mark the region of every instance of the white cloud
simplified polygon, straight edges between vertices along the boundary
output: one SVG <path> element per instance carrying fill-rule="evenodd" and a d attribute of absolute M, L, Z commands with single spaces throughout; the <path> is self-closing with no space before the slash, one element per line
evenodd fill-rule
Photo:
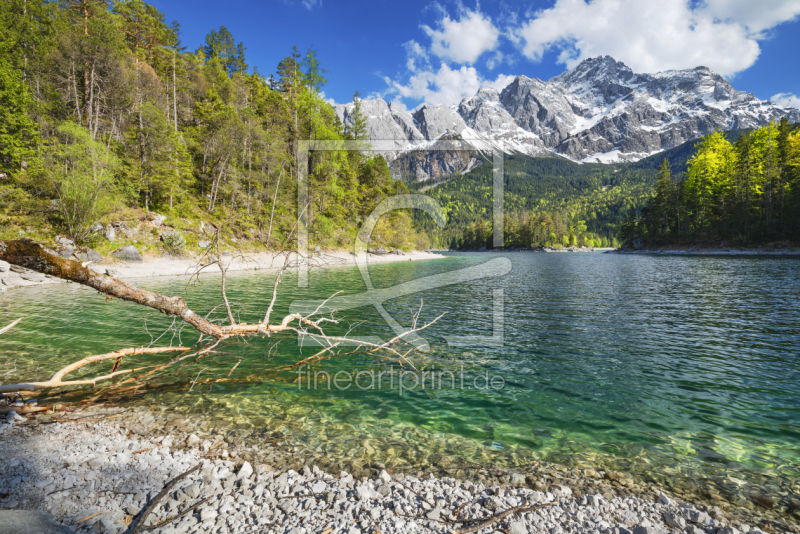
<path fill-rule="evenodd" d="M 321 99 L 322 99 L 326 102 L 332 106 L 336 106 L 336 102 L 335 101 L 332 97 L 330 98 L 326 98 L 325 92 L 321 91 L 319 95 Z"/>
<path fill-rule="evenodd" d="M 594 0 L 588 3 L 584 0 L 556 0 L 553 7 L 534 13 L 533 17 L 511 32 L 511 39 L 517 39 L 525 56 L 538 62 L 547 50 L 556 49 L 559 53 L 558 61 L 571 68 L 584 59 L 601 55 L 609 55 L 625 63 L 637 72 L 654 72 L 663 70 L 689 68 L 704 65 L 720 74 L 730 76 L 747 68 L 755 62 L 760 52 L 758 40 L 765 38 L 767 31 L 779 23 L 791 20 L 800 14 L 800 0 L 706 0 L 692 8 L 686 0 Z"/>
<path fill-rule="evenodd" d="M 403 45 L 406 50 L 407 57 L 407 61 L 406 65 L 408 70 L 413 72 L 427 67 L 428 63 L 428 58 L 427 53 L 423 47 L 419 43 L 414 40 L 411 40 L 403 44 Z"/>
<path fill-rule="evenodd" d="M 437 56 L 461 64 L 472 64 L 484 53 L 497 47 L 500 32 L 494 25 L 489 17 L 479 12 L 462 8 L 458 21 L 450 18 L 445 12 L 438 24 L 439 29 L 433 29 L 426 25 L 421 27 L 431 39 L 431 52 Z"/>
<path fill-rule="evenodd" d="M 457 69 L 453 69 L 443 62 L 437 71 L 430 70 L 418 71 L 411 76 L 406 84 L 386 77 L 385 81 L 390 86 L 388 92 L 402 98 L 422 101 L 427 104 L 440 104 L 453 105 L 461 101 L 465 96 L 474 96 L 481 87 L 492 87 L 500 91 L 512 81 L 515 77 L 501 74 L 494 80 L 485 80 L 474 67 L 462 66 Z"/>
<path fill-rule="evenodd" d="M 481 87 L 489 87 L 494 89 L 500 92 L 507 86 L 517 78 L 513 75 L 505 75 L 501 74 L 493 81 L 487 80 L 483 82 Z"/>
<path fill-rule="evenodd" d="M 321 7 L 322 5 L 322 0 L 302 0 L 302 4 L 305 8 L 309 10 L 313 10 L 316 7 Z"/>
<path fill-rule="evenodd" d="M 785 107 L 791 107 L 800 109 L 800 97 L 790 93 L 778 93 L 770 98 L 770 101 L 777 105 Z"/>

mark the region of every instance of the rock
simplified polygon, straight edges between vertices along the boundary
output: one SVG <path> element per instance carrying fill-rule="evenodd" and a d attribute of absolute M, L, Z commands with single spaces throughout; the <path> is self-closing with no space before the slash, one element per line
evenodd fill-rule
<path fill-rule="evenodd" d="M 676 502 L 672 499 L 662 492 L 659 491 L 657 494 L 657 502 L 668 506 L 676 506 Z"/>
<path fill-rule="evenodd" d="M 239 479 L 246 479 L 250 478 L 253 474 L 253 468 L 249 462 L 245 461 L 240 468 L 237 477 Z"/>
<path fill-rule="evenodd" d="M 187 447 L 191 448 L 195 448 L 199 446 L 202 441 L 199 437 L 194 434 L 190 434 L 186 439 L 186 443 Z M 251 471 L 252 473 L 252 467 L 251 469 L 250 467 Z"/>
<path fill-rule="evenodd" d="M 554 484 L 550 486 L 548 491 L 557 497 L 557 498 L 566 499 L 570 498 L 572 495 L 572 491 L 569 487 L 562 485 L 558 484 Z"/>
<path fill-rule="evenodd" d="M 683 517 L 688 521 L 692 523 L 704 525 L 710 520 L 710 518 L 707 513 L 703 512 L 693 509 L 681 509 L 680 512 Z"/>
<path fill-rule="evenodd" d="M 602 496 L 598 494 L 594 494 L 596 495 L 588 495 L 587 498 L 587 504 L 590 506 L 595 507 L 599 506 L 602 502 Z"/>
<path fill-rule="evenodd" d="M 716 530 L 716 534 L 740 534 L 739 530 L 731 526 L 724 526 L 721 528 Z"/>
<path fill-rule="evenodd" d="M 4 261 L 0 260 L 0 272 L 8 272 L 10 268 L 10 264 Z"/>
<path fill-rule="evenodd" d="M 368 486 L 361 486 L 356 489 L 356 496 L 357 500 L 362 501 L 366 501 L 381 498 L 380 494 Z"/>
<path fill-rule="evenodd" d="M 508 527 L 508 534 L 528 534 L 528 529 L 523 521 L 516 521 L 510 523 Z"/>
<path fill-rule="evenodd" d="M 109 224 L 106 228 L 104 235 L 105 239 L 111 242 L 115 241 L 116 237 L 116 232 L 114 228 L 110 225 Z"/>
<path fill-rule="evenodd" d="M 379 473 L 378 477 L 379 479 L 388 484 L 391 480 L 391 478 L 389 474 L 384 470 L 383 470 Z"/>
<path fill-rule="evenodd" d="M 50 514 L 41 511 L 21 510 L 0 510 L 0 531 L 4 534 L 71 534 L 75 531 L 67 527 L 58 523 Z"/>
<path fill-rule="evenodd" d="M 91 233 L 97 233 L 103 230 L 103 226 L 99 222 L 95 222 L 90 228 Z"/>
<path fill-rule="evenodd" d="M 70 247 L 75 248 L 76 245 L 75 242 L 67 237 L 63 236 L 57 236 L 54 240 L 56 243 L 62 247 Z"/>
<path fill-rule="evenodd" d="M 667 512 L 664 514 L 664 518 L 667 524 L 671 527 L 679 529 L 684 529 L 686 525 L 685 519 L 679 515 L 671 512 Z"/>
<path fill-rule="evenodd" d="M 153 217 L 153 221 L 152 221 L 155 226 L 161 226 L 166 219 L 167 217 L 162 215 L 155 212 L 152 212 Z"/>
<path fill-rule="evenodd" d="M 100 263 L 105 259 L 98 253 L 90 248 L 85 248 L 84 250 L 79 252 L 75 252 L 75 255 L 80 261 L 85 262 L 90 261 L 96 263 Z"/>
<path fill-rule="evenodd" d="M 112 256 L 118 259 L 129 261 L 141 262 L 143 259 L 140 253 L 135 247 L 131 245 L 127 245 L 113 252 Z"/>
<path fill-rule="evenodd" d="M 510 482 L 512 486 L 521 487 L 526 485 L 526 478 L 524 474 L 518 473 L 511 474 L 511 478 Z"/>
<path fill-rule="evenodd" d="M 197 243 L 200 248 L 205 249 L 209 247 L 211 243 L 207 240 L 201 240 Z"/>
<path fill-rule="evenodd" d="M 110 269 L 105 269 L 106 273 L 105 274 L 112 277 L 117 278 L 119 275 L 118 271 Z"/>
<path fill-rule="evenodd" d="M 641 524 L 633 527 L 632 532 L 634 534 L 664 534 L 663 530 L 651 525 L 645 525 Z"/>
<path fill-rule="evenodd" d="M 218 512 L 216 510 L 212 510 L 207 508 L 200 511 L 200 520 L 204 522 L 208 520 L 212 520 L 218 516 Z"/>
<path fill-rule="evenodd" d="M 437 507 L 430 511 L 426 514 L 426 517 L 431 520 L 437 521 L 440 519 L 441 515 L 441 510 L 437 505 Z"/>
<path fill-rule="evenodd" d="M 9 271 L 20 274 L 24 273 L 29 272 L 26 268 L 16 265 L 10 265 Z"/>
<path fill-rule="evenodd" d="M 685 528 L 685 532 L 688 534 L 705 534 L 705 531 L 692 524 L 690 524 Z"/>

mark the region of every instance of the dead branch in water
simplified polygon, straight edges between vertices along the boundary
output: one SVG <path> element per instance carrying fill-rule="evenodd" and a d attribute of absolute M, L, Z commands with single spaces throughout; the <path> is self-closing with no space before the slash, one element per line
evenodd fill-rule
<path fill-rule="evenodd" d="M 18 323 L 23 319 L 19 318 L 7 326 L 1 329 L 0 330 L 0 335 L 4 334 L 10 330 Z"/>
<path fill-rule="evenodd" d="M 124 375 L 146 371 L 119 384 L 143 380 L 157 372 L 184 361 L 179 370 L 209 354 L 224 340 L 234 336 L 271 335 L 281 333 L 292 333 L 312 340 L 323 346 L 322 350 L 290 367 L 304 365 L 333 357 L 362 353 L 374 355 L 384 352 L 383 357 L 414 367 L 408 357 L 413 348 L 403 352 L 394 347 L 407 338 L 437 322 L 441 316 L 422 326 L 417 325 L 419 311 L 414 315 L 412 327 L 383 344 L 349 339 L 349 331 L 343 336 L 332 336 L 325 333 L 324 324 L 340 324 L 333 316 L 320 316 L 328 298 L 309 314 L 291 313 L 272 324 L 271 317 L 278 295 L 278 287 L 285 271 L 304 262 L 311 266 L 314 260 L 288 248 L 281 253 L 284 257 L 283 266 L 278 270 L 270 301 L 263 320 L 253 324 L 237 323 L 227 295 L 226 276 L 229 265 L 222 260 L 222 228 L 238 217 L 234 215 L 214 228 L 215 255 L 208 248 L 198 262 L 191 279 L 196 279 L 204 269 L 215 265 L 220 269 L 222 283 L 221 294 L 229 325 L 221 325 L 192 311 L 183 298 L 163 295 L 136 287 L 109 276 L 92 271 L 83 264 L 48 253 L 42 246 L 27 239 L 15 240 L 0 240 L 0 259 L 45 274 L 88 286 L 108 296 L 115 297 L 155 309 L 169 316 L 178 317 L 201 333 L 199 343 L 208 337 L 213 342 L 193 353 L 186 354 L 162 364 L 133 369 L 119 370 L 122 359 L 127 355 L 175 352 L 189 352 L 189 348 L 179 347 L 124 349 L 107 354 L 85 358 L 64 368 L 47 381 L 4 385 L 0 385 L 0 392 L 29 391 L 66 386 L 92 385 Z M 81 380 L 64 381 L 66 375 L 87 365 L 111 359 L 116 360 L 110 373 L 102 376 Z M 355 342 L 357 349 L 343 352 L 340 346 Z M 19 319 L 1 330 L 0 334 L 9 330 L 18 323 Z M 243 262 L 248 260 L 240 249 L 237 254 Z"/>
<path fill-rule="evenodd" d="M 90 364 L 112 359 L 118 359 L 126 356 L 140 354 L 154 354 L 172 352 L 184 352 L 191 349 L 183 347 L 164 347 L 160 348 L 129 348 L 102 355 L 90 356 L 69 365 L 60 370 L 49 381 L 4 385 L 0 385 L 0 393 L 7 393 L 21 391 L 34 391 L 56 387 L 80 385 L 90 385 L 94 386 L 97 382 L 110 379 L 123 374 L 129 374 L 139 369 L 131 369 L 113 372 L 107 375 L 83 380 L 63 381 L 66 375 Z"/>

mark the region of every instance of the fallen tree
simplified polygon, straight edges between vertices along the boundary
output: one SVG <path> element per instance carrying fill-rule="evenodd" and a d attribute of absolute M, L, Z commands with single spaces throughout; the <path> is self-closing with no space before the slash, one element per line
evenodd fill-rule
<path fill-rule="evenodd" d="M 235 322 L 226 293 L 225 278 L 226 270 L 220 258 L 220 226 L 216 230 L 216 255 L 205 254 L 195 274 L 212 265 L 219 266 L 222 278 L 222 299 L 227 312 L 228 324 L 217 324 L 191 310 L 183 298 L 163 295 L 142 289 L 90 269 L 87 263 L 63 258 L 49 253 L 39 244 L 27 239 L 15 240 L 0 240 L 0 260 L 41 273 L 90 287 L 108 296 L 136 303 L 159 311 L 167 315 L 179 318 L 201 334 L 197 344 L 198 350 L 191 352 L 192 347 L 149 347 L 120 349 L 106 354 L 86 357 L 63 368 L 46 381 L 0 385 L 0 393 L 41 390 L 58 387 L 88 385 L 94 387 L 98 382 L 111 380 L 120 376 L 147 371 L 137 380 L 192 358 L 198 359 L 210 353 L 223 341 L 233 336 L 270 335 L 286 332 L 310 338 L 323 347 L 318 352 L 294 364 L 303 365 L 336 356 L 360 353 L 376 354 L 380 353 L 399 362 L 414 367 L 407 357 L 413 348 L 402 352 L 395 347 L 407 337 L 435 323 L 441 316 L 422 326 L 417 325 L 417 314 L 410 329 L 384 343 L 357 342 L 354 350 L 342 351 L 341 347 L 354 341 L 346 336 L 332 336 L 325 333 L 323 326 L 327 323 L 337 324 L 339 321 L 330 316 L 319 315 L 327 300 L 309 314 L 292 313 L 275 322 L 270 322 L 283 272 L 293 266 L 287 252 L 283 265 L 278 271 L 270 302 L 262 321 L 251 324 Z M 167 353 L 180 352 L 185 354 L 161 364 L 122 370 L 118 369 L 124 357 L 134 355 Z M 109 360 L 116 361 L 111 372 L 100 376 L 78 380 L 64 380 L 67 375 L 85 366 Z M 0 334 L 11 329 L 18 320 L 0 330 Z"/>

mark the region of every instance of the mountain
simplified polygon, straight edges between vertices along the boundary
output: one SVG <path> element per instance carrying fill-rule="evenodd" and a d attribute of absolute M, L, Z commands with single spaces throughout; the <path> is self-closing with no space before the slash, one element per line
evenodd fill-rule
<path fill-rule="evenodd" d="M 460 139 L 484 154 L 496 148 L 508 154 L 523 154 L 531 156 L 559 155 L 575 161 L 609 163 L 639 160 L 715 131 L 753 128 L 786 116 L 793 122 L 800 122 L 800 110 L 779 106 L 734 89 L 727 80 L 705 67 L 640 75 L 609 56 L 586 59 L 574 68 L 547 81 L 520 75 L 500 92 L 487 88 L 480 89 L 477 95 L 463 99 L 458 106 L 423 105 L 412 114 L 378 98 L 362 102 L 371 139 L 394 140 L 396 150 L 387 155 L 396 174 L 409 167 L 408 156 L 412 151 L 436 149 L 436 142 L 445 139 Z M 351 124 L 353 103 L 334 107 L 345 125 Z M 431 164 L 418 167 L 414 174 L 418 181 L 433 177 Z M 471 158 L 465 157 L 463 162 L 466 169 Z"/>

